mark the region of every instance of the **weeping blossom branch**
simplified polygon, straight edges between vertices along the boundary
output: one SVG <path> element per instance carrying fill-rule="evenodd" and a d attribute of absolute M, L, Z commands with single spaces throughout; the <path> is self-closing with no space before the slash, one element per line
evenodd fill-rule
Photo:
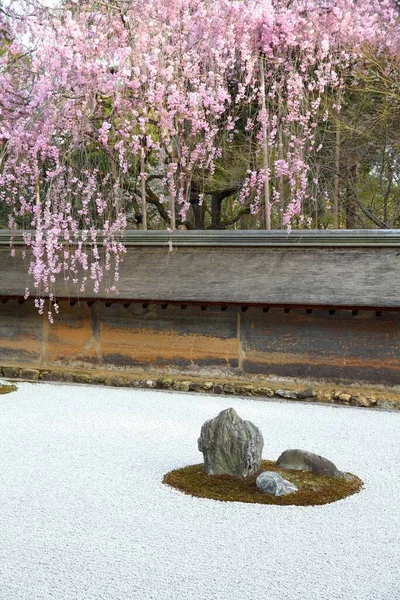
<path fill-rule="evenodd" d="M 66 1 L 61 7 L 49 8 L 38 0 L 25 0 L 23 9 L 17 0 L 0 14 L 0 198 L 8 207 L 10 228 L 22 227 L 36 232 L 25 236 L 38 309 L 43 312 L 45 296 L 55 301 L 55 280 L 61 276 L 83 292 L 90 287 L 95 294 L 103 287 L 112 294 L 117 292 L 120 265 L 124 255 L 123 232 L 127 225 L 126 184 L 135 180 L 139 188 L 144 177 L 143 161 L 167 164 L 164 181 L 166 210 L 171 197 L 182 220 L 190 207 L 191 183 L 194 172 L 212 176 L 226 147 L 233 143 L 240 127 L 255 141 L 255 161 L 244 177 L 237 201 L 250 204 L 253 215 L 262 209 L 265 180 L 271 187 L 272 206 L 279 206 L 284 224 L 290 228 L 294 220 L 303 223 L 303 207 L 318 191 L 310 170 L 321 147 L 317 138 L 318 125 L 326 119 L 326 94 L 343 89 L 344 79 L 358 67 L 363 47 L 373 48 L 375 53 L 399 54 L 398 12 L 390 0 L 324 0 L 301 0 L 295 3 L 278 0 L 160 0 Z M 268 165 L 261 158 L 267 135 Z M 264 70 L 264 86 L 260 80 L 260 63 Z M 281 198 L 283 185 L 287 193 L 284 205 Z"/>

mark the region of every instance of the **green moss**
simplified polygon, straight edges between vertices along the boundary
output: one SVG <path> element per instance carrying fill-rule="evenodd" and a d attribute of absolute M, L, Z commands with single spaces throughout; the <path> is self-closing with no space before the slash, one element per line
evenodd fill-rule
<path fill-rule="evenodd" d="M 17 388 L 16 386 L 12 384 L 7 384 L 9 385 L 0 385 L 0 395 L 3 394 L 7 394 L 13 392 L 17 390 Z"/>
<path fill-rule="evenodd" d="M 256 503 L 265 504 L 306 506 L 328 504 L 359 492 L 363 485 L 362 481 L 357 477 L 353 475 L 347 478 L 334 478 L 314 475 L 309 472 L 282 469 L 277 467 L 275 462 L 262 460 L 260 472 L 265 470 L 278 472 L 300 489 L 296 492 L 286 496 L 276 497 L 260 492 L 256 485 L 256 475 L 243 479 L 227 475 L 208 475 L 204 472 L 202 464 L 192 465 L 169 472 L 163 477 L 163 482 L 189 495 L 222 501 Z"/>

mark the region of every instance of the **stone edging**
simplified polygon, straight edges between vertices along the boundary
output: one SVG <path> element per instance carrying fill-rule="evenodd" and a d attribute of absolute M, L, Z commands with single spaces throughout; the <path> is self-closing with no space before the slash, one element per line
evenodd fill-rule
<path fill-rule="evenodd" d="M 359 394 L 354 393 L 355 388 L 348 388 L 336 387 L 315 383 L 302 387 L 296 382 L 286 382 L 288 389 L 282 387 L 282 382 L 268 382 L 268 384 L 247 383 L 231 381 L 227 382 L 208 379 L 165 376 L 154 378 L 137 378 L 127 373 L 118 373 L 90 371 L 22 368 L 2 366 L 0 370 L 0 375 L 5 378 L 29 381 L 43 381 L 66 382 L 149 389 L 158 389 L 216 394 L 236 395 L 259 398 L 278 398 L 296 401 L 355 406 L 366 408 L 376 408 L 390 410 L 400 410 L 400 395 L 383 390 L 378 391 L 373 389 Z"/>

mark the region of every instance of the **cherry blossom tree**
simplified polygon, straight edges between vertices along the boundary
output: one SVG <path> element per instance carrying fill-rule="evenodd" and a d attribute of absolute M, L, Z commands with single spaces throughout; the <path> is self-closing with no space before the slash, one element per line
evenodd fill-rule
<path fill-rule="evenodd" d="M 256 216 L 261 226 L 309 227 L 321 197 L 337 206 L 338 191 L 330 196 L 320 179 L 319 158 L 323 153 L 325 132 L 333 116 L 339 117 L 344 94 L 365 67 L 366 48 L 371 58 L 390 56 L 395 63 L 399 56 L 398 11 L 390 0 L 322 0 L 147 0 L 67 0 L 49 7 L 39 0 L 13 0 L 0 9 L 0 201 L 7 206 L 9 229 L 23 228 L 39 309 L 44 310 L 44 296 L 53 300 L 53 283 L 62 273 L 83 291 L 90 285 L 95 293 L 103 286 L 112 293 L 117 291 L 119 265 L 124 253 L 123 233 L 133 212 L 147 229 L 149 216 L 154 209 L 164 225 L 173 230 L 179 225 L 203 227 L 209 210 L 211 227 L 230 226 L 246 212 Z M 227 198 L 234 198 L 230 221 L 222 223 L 221 203 Z"/>

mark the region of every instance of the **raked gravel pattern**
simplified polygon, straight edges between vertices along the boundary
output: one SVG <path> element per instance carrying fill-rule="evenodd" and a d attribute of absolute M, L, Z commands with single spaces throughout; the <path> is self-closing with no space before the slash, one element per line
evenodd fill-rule
<path fill-rule="evenodd" d="M 400 413 L 247 399 L 83 386 L 20 383 L 17 392 L 0 396 L 0 600 L 400 600 Z M 342 470 L 354 472 L 366 482 L 362 492 L 334 504 L 316 507 L 282 507 L 219 502 L 189 497 L 160 483 L 164 474 L 172 469 L 202 460 L 196 444 L 202 423 L 229 406 L 261 428 L 265 439 L 264 458 L 275 459 L 287 448 L 299 447 L 328 457 Z"/>

